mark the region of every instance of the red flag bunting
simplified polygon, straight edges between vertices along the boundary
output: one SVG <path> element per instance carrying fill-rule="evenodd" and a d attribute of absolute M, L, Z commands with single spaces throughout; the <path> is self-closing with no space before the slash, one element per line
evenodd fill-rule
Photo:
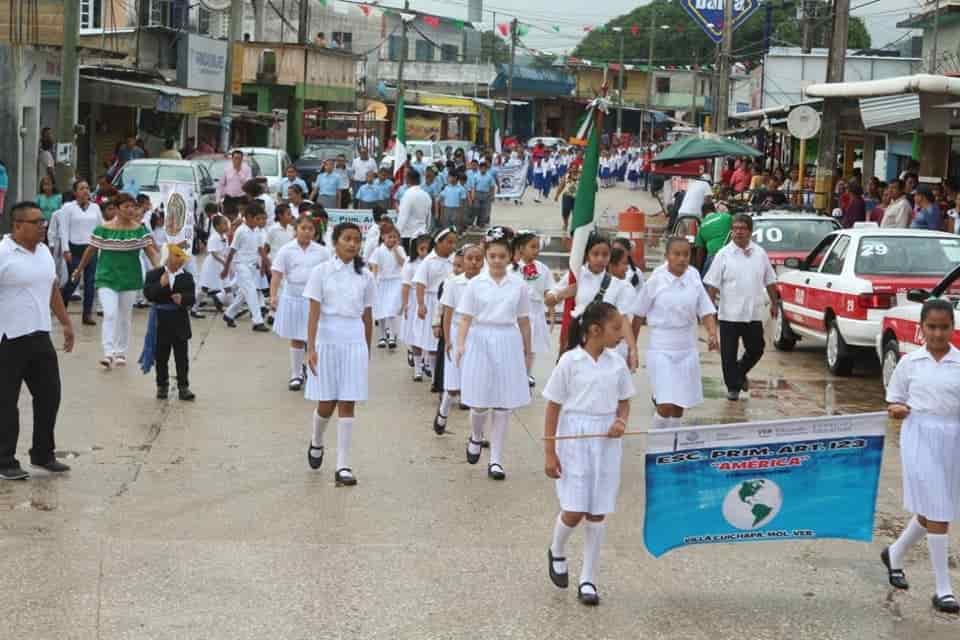
<path fill-rule="evenodd" d="M 371 15 L 372 9 L 369 5 L 363 4 L 361 6 L 360 4 L 360 9 L 364 15 L 368 17 Z"/>
<path fill-rule="evenodd" d="M 438 28 L 440 24 L 440 19 L 435 16 L 423 16 L 423 22 L 429 26 L 433 28 Z"/>
<path fill-rule="evenodd" d="M 583 29 L 584 32 L 589 32 L 594 28 L 591 26 L 584 26 Z"/>
<path fill-rule="evenodd" d="M 635 25 L 630 26 L 630 30 L 633 36 L 635 36 L 635 37 L 639 35 L 640 30 L 639 26 Z"/>
<path fill-rule="evenodd" d="M 509 36 L 510 32 L 510 27 L 508 23 L 501 23 L 497 25 L 499 31 L 501 35 L 505 37 Z"/>

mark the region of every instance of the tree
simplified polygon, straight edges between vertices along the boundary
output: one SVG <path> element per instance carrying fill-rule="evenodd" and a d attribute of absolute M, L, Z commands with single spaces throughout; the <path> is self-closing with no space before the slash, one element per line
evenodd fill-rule
<path fill-rule="evenodd" d="M 678 4 L 664 0 L 654 0 L 648 4 L 615 18 L 601 28 L 595 28 L 579 44 L 573 53 L 574 57 L 599 61 L 614 61 L 618 59 L 619 34 L 609 29 L 616 26 L 624 28 L 624 60 L 633 63 L 647 62 L 650 31 L 650 12 L 654 10 L 656 29 L 654 51 L 654 64 L 682 65 L 695 63 L 706 64 L 715 62 L 716 46 Z M 759 62 L 763 56 L 765 11 L 761 6 L 733 35 L 733 56 L 735 62 Z M 770 46 L 799 46 L 801 37 L 795 4 L 781 5 L 773 7 Z M 827 46 L 830 34 L 830 5 L 828 1 L 819 11 L 813 30 L 813 43 L 815 47 Z M 851 17 L 849 21 L 849 49 L 869 48 L 871 43 L 869 35 L 861 18 Z M 660 29 L 662 25 L 670 26 L 669 30 Z M 639 28 L 635 36 L 631 27 Z"/>

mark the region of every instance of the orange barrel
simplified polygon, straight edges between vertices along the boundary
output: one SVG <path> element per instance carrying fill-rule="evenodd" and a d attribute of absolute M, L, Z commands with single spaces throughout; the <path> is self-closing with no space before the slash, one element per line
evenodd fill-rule
<path fill-rule="evenodd" d="M 633 206 L 619 213 L 618 231 L 620 236 L 629 238 L 633 248 L 633 258 L 634 262 L 641 270 L 645 270 L 645 251 L 646 229 L 645 213 Z"/>

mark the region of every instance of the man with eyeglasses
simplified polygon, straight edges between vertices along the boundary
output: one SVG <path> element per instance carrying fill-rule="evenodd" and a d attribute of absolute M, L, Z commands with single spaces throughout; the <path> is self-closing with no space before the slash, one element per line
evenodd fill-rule
<path fill-rule="evenodd" d="M 69 467 L 55 459 L 54 429 L 61 396 L 61 386 L 57 355 L 50 337 L 52 311 L 63 328 L 65 353 L 72 351 L 74 343 L 73 329 L 62 300 L 56 279 L 56 267 L 50 251 L 43 242 L 45 221 L 38 205 L 33 202 L 21 202 L 11 207 L 12 233 L 0 241 L 0 364 L 0 480 L 20 480 L 30 477 L 15 457 L 19 433 L 18 401 L 22 384 L 26 384 L 33 398 L 33 442 L 29 453 L 31 465 L 55 473 L 68 471 Z"/>

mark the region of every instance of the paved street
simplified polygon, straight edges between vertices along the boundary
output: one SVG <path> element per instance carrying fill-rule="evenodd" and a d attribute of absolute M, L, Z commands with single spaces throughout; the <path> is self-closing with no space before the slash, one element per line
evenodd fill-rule
<path fill-rule="evenodd" d="M 231 331 L 216 317 L 194 323 L 192 375 L 196 404 L 155 401 L 153 381 L 133 366 L 107 373 L 98 369 L 99 327 L 81 327 L 76 352 L 61 356 L 64 391 L 57 446 L 73 469 L 69 476 L 0 484 L 0 556 L 4 560 L 0 637 L 27 640 L 96 639 L 535 638 L 731 638 L 744 633 L 756 638 L 956 639 L 960 622 L 930 612 L 933 578 L 923 544 L 908 555 L 909 593 L 892 593 L 877 555 L 906 522 L 900 499 L 900 469 L 895 427 L 890 426 L 873 544 L 831 541 L 715 545 L 680 549 L 654 561 L 642 546 L 643 436 L 626 441 L 619 511 L 611 518 L 599 576 L 602 606 L 590 610 L 576 603 L 576 589 L 558 591 L 547 579 L 545 553 L 558 507 L 552 484 L 542 473 L 543 399 L 516 413 L 508 439 L 505 483 L 488 481 L 484 465 L 470 466 L 464 460 L 467 413 L 453 414 L 446 437 L 435 437 L 430 427 L 437 400 L 426 384 L 411 382 L 402 351 L 373 353 L 370 401 L 358 408 L 353 465 L 360 481 L 356 488 L 334 488 L 331 454 L 321 471 L 311 471 L 305 463 L 311 408 L 301 395 L 286 391 L 288 350 L 279 337 L 250 333 L 248 320 Z M 882 389 L 877 365 L 848 379 L 833 379 L 824 372 L 822 352 L 808 347 L 783 355 L 768 347 L 747 400 L 732 404 L 724 398 L 718 354 L 703 355 L 706 403 L 690 414 L 697 422 L 712 423 L 882 409 Z M 529 196 L 524 206 L 497 205 L 494 222 L 551 230 L 559 227 L 559 205 L 535 205 Z M 652 411 L 645 372 L 638 372 L 630 429 L 645 429 Z M 618 209 L 633 201 L 649 210 L 652 204 L 621 188 L 601 191 L 597 206 Z M 22 398 L 21 459 L 30 443 L 30 402 Z M 572 579 L 580 569 L 581 530 L 572 537 Z M 136 311 L 134 343 L 139 351 L 146 313 Z M 552 363 L 541 357 L 536 377 L 545 382 Z"/>

